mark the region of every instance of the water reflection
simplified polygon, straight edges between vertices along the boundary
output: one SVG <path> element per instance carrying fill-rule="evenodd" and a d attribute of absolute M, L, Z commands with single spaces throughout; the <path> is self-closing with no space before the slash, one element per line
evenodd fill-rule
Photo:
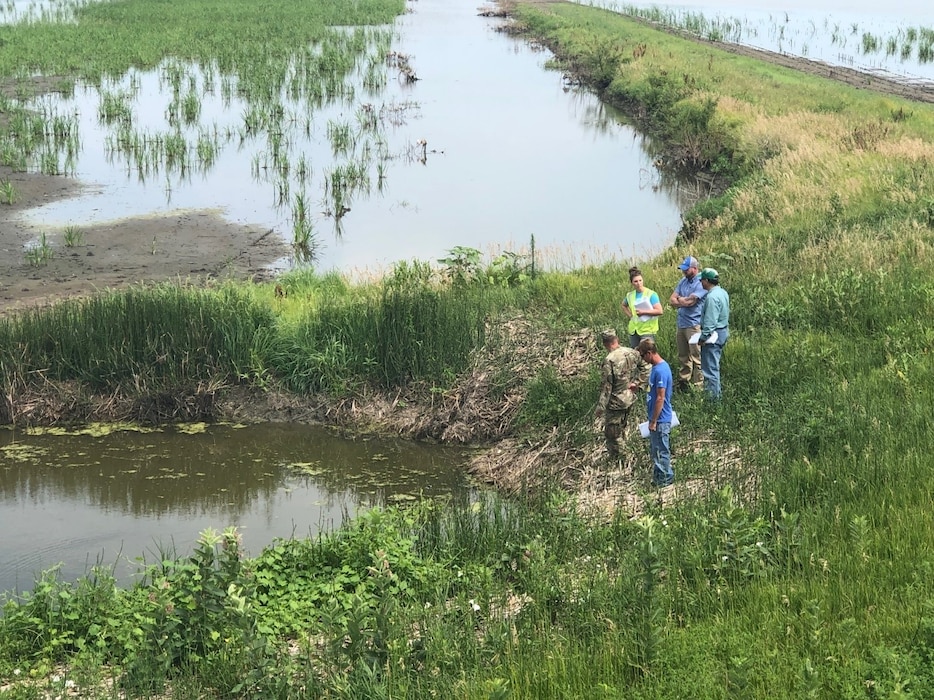
<path fill-rule="evenodd" d="M 345 439 L 324 429 L 288 424 L 274 424 L 249 427 L 205 426 L 203 433 L 189 434 L 172 428 L 157 432 L 121 432 L 99 437 L 84 435 L 22 435 L 7 431 L 0 434 L 0 567 L 0 590 L 30 586 L 36 572 L 62 561 L 66 578 L 75 578 L 98 559 L 107 564 L 155 553 L 167 545 L 186 551 L 205 527 L 240 526 L 247 549 L 256 552 L 275 537 L 304 536 L 338 524 L 347 516 L 371 505 L 453 493 L 466 488 L 460 451 L 399 440 Z M 135 568 L 124 561 L 118 567 L 122 575 Z"/>
<path fill-rule="evenodd" d="M 419 81 L 399 80 L 391 66 L 384 66 L 387 79 L 378 96 L 359 85 L 332 102 L 305 109 L 304 96 L 294 100 L 288 88 L 277 99 L 283 115 L 267 133 L 250 130 L 257 112 L 237 96 L 238 84 L 213 66 L 162 66 L 182 74 L 177 90 L 154 73 L 132 72 L 102 90 L 81 85 L 72 98 L 48 97 L 39 105 L 46 113 L 79 118 L 81 150 L 72 161 L 75 177 L 96 185 L 77 198 L 40 207 L 24 214 L 40 230 L 209 207 L 219 209 L 233 222 L 273 229 L 290 242 L 297 232 L 314 231 L 320 238 L 320 267 L 345 270 L 380 269 L 401 259 L 437 260 L 454 246 L 519 248 L 534 234 L 539 249 L 562 248 L 575 260 L 583 250 L 601 257 L 646 257 L 673 243 L 687 201 L 677 186 L 639 187 L 655 166 L 648 142 L 586 90 L 567 89 L 560 74 L 542 69 L 549 52 L 494 30 L 499 21 L 477 17 L 476 3 L 466 0 L 420 0 L 395 24 L 392 51 L 409 56 Z M 161 152 L 167 142 L 181 155 L 184 169 L 147 171 L 152 150 Z M 113 116 L 132 113 L 133 130 L 101 118 L 105 105 Z M 379 133 L 360 134 L 370 112 L 379 114 Z M 341 141 L 348 125 L 357 136 L 353 145 Z M 344 198 L 335 198 L 335 181 L 345 182 Z M 185 107 L 190 101 L 193 121 L 185 123 Z M 117 148 L 122 142 L 132 147 L 127 158 Z M 165 120 L 172 114 L 181 115 L 173 125 Z M 373 65 L 369 55 L 360 65 Z"/>

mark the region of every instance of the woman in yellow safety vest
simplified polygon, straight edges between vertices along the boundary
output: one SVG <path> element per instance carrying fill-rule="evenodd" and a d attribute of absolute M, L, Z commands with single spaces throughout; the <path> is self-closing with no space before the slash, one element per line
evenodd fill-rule
<path fill-rule="evenodd" d="M 629 344 L 631 348 L 636 348 L 641 340 L 646 337 L 654 339 L 659 327 L 658 318 L 664 312 L 659 297 L 656 292 L 644 286 L 644 282 L 641 270 L 637 266 L 629 269 L 629 279 L 634 289 L 628 293 L 622 302 L 622 309 L 629 320 L 628 324 Z"/>

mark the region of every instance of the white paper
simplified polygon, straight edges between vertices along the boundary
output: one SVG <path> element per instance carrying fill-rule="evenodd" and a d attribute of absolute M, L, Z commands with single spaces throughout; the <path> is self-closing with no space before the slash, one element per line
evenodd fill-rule
<path fill-rule="evenodd" d="M 653 306 L 649 298 L 644 297 L 636 301 L 635 310 L 638 314 L 638 320 L 641 322 L 645 322 L 651 320 L 654 316 L 638 312 L 652 311 Z"/>
<path fill-rule="evenodd" d="M 650 433 L 649 428 L 649 423 L 650 422 L 646 421 L 639 424 L 640 435 L 644 438 L 648 438 Z M 680 421 L 675 411 L 672 411 L 672 415 L 671 426 L 673 428 L 680 425 Z"/>
<path fill-rule="evenodd" d="M 689 338 L 689 344 L 697 344 L 699 341 L 701 333 L 697 332 Z M 718 335 L 716 331 L 713 331 L 705 342 L 705 343 L 715 343 L 718 338 Z"/>

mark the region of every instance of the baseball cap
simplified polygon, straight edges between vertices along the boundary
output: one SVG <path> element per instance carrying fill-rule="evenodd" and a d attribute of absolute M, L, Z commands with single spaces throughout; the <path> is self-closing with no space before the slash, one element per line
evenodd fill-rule
<path fill-rule="evenodd" d="M 687 256 L 684 260 L 679 266 L 680 270 L 684 271 L 692 267 L 696 268 L 699 267 L 698 261 L 695 257 L 691 256 Z"/>
<path fill-rule="evenodd" d="M 607 342 L 617 337 L 616 330 L 611 328 L 603 330 L 601 334 L 601 338 L 603 342 Z"/>
<path fill-rule="evenodd" d="M 716 281 L 719 277 L 717 270 L 713 268 L 704 268 L 699 275 L 702 280 L 712 280 Z"/>

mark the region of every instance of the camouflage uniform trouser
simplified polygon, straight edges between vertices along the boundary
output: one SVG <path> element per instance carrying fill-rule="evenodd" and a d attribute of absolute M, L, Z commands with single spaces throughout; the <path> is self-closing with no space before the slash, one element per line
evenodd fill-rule
<path fill-rule="evenodd" d="M 607 452 L 611 458 L 615 458 L 619 456 L 623 442 L 622 440 L 630 409 L 628 408 L 623 410 L 605 410 L 605 417 L 604 430 Z"/>

